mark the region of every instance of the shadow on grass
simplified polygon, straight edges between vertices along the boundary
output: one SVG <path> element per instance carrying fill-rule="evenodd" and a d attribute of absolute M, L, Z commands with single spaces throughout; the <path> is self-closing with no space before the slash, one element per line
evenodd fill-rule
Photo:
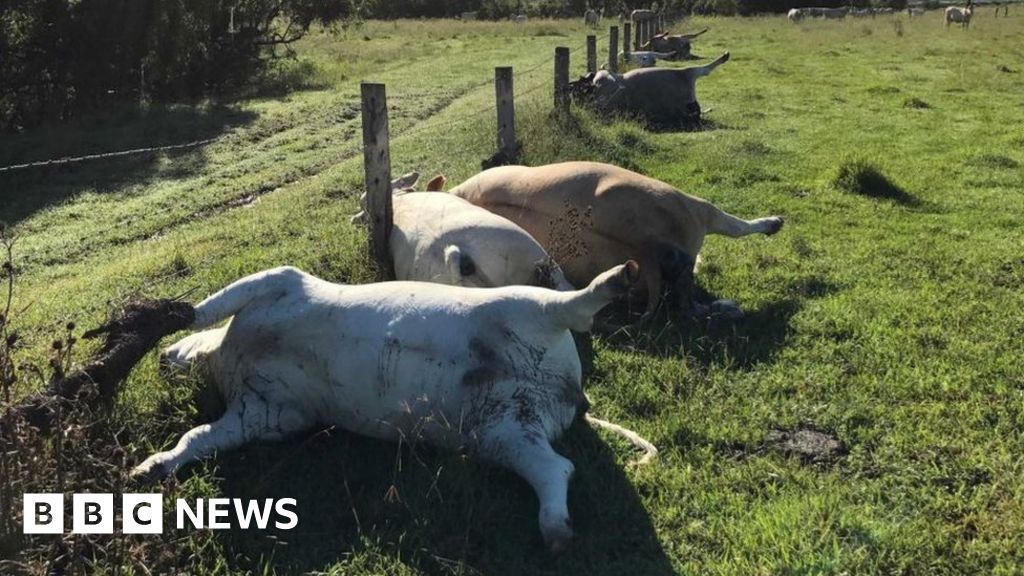
<path fill-rule="evenodd" d="M 243 565 L 271 557 L 274 568 L 290 573 L 324 570 L 370 544 L 421 573 L 539 574 L 561 572 L 616 575 L 630 573 L 658 575 L 674 573 L 643 504 L 610 446 L 585 424 L 578 421 L 555 446 L 558 451 L 574 462 L 577 471 L 569 489 L 569 506 L 576 538 L 568 551 L 556 557 L 545 550 L 538 527 L 538 502 L 529 486 L 512 472 L 424 447 L 411 448 L 336 431 L 313 434 L 306 439 L 280 444 L 257 444 L 223 456 L 218 463 L 224 498 L 297 498 L 298 527 L 290 531 L 234 531 L 217 533 L 223 547 Z"/>
<path fill-rule="evenodd" d="M 25 134 L 0 137 L 0 167 L 41 161 L 179 144 L 215 138 L 236 127 L 251 123 L 256 117 L 255 113 L 222 106 L 140 106 L 123 104 L 104 114 L 87 116 L 68 124 L 44 126 Z M 15 224 L 50 206 L 59 204 L 85 191 L 98 194 L 118 193 L 151 181 L 156 177 L 179 178 L 200 174 L 207 162 L 203 145 L 192 148 L 162 152 L 149 152 L 132 155 L 0 172 L 0 220 Z M 159 160 L 164 157 L 179 159 L 169 170 Z"/>
<path fill-rule="evenodd" d="M 863 160 L 848 160 L 839 165 L 832 179 L 833 186 L 840 191 L 875 198 L 892 200 L 905 206 L 916 207 L 921 204 L 919 200 L 894 182 L 873 165 Z"/>
<path fill-rule="evenodd" d="M 772 359 L 777 352 L 785 346 L 790 334 L 790 320 L 803 306 L 807 299 L 823 297 L 836 291 L 836 286 L 818 277 L 796 281 L 787 291 L 787 296 L 752 310 L 744 310 L 741 318 L 731 319 L 724 314 L 711 313 L 709 317 L 697 318 L 682 312 L 677 299 L 666 296 L 656 315 L 644 325 L 636 324 L 643 309 L 626 303 L 619 303 L 608 308 L 598 316 L 595 332 L 610 346 L 658 357 L 677 357 L 683 355 L 705 366 L 723 362 L 742 370 Z M 692 297 L 693 301 L 705 305 L 721 299 L 721 296 L 710 294 L 697 284 Z M 584 366 L 592 366 L 592 347 L 581 338 L 579 349 Z"/>

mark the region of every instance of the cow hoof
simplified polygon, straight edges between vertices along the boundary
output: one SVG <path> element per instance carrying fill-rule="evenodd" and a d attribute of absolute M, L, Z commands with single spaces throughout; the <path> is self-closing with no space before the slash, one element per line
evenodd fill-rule
<path fill-rule="evenodd" d="M 710 316 L 727 320 L 738 320 L 743 318 L 744 314 L 741 308 L 734 300 L 715 300 L 710 307 Z"/>
<path fill-rule="evenodd" d="M 566 551 L 571 545 L 573 538 L 573 534 L 571 528 L 565 527 L 564 530 L 558 530 L 555 534 L 545 534 L 545 543 L 550 553 L 555 554 L 560 554 Z"/>
<path fill-rule="evenodd" d="M 776 233 L 781 230 L 784 224 L 784 219 L 780 216 L 774 216 L 766 219 L 768 225 L 764 233 L 767 235 L 772 235 Z"/>
<path fill-rule="evenodd" d="M 129 480 L 137 485 L 147 485 L 157 483 L 168 475 L 166 467 L 162 463 L 152 462 L 147 460 L 133 469 L 130 473 Z"/>

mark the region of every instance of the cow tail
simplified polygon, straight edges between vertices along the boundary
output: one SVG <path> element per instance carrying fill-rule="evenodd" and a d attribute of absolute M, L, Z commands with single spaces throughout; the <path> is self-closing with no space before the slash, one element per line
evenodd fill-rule
<path fill-rule="evenodd" d="M 599 419 L 588 413 L 585 416 L 586 421 L 593 426 L 607 430 L 617 434 L 621 436 L 631 443 L 634 447 L 644 452 L 643 456 L 630 464 L 641 465 L 651 462 L 658 454 L 658 450 L 652 443 L 645 439 L 635 432 L 614 423 Z"/>
<path fill-rule="evenodd" d="M 255 300 L 278 294 L 282 296 L 295 289 L 300 287 L 307 274 L 293 267 L 284 266 L 254 274 L 240 279 L 209 297 L 195 307 L 195 320 L 192 327 L 197 330 L 208 327 L 236 314 Z"/>

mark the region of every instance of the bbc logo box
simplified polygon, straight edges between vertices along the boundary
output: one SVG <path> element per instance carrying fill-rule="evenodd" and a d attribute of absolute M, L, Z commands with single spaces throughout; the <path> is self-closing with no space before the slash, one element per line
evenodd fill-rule
<path fill-rule="evenodd" d="M 72 532 L 80 534 L 113 534 L 117 512 L 113 494 L 73 494 L 71 512 Z M 161 534 L 163 529 L 163 499 L 161 494 L 123 494 L 121 500 L 121 531 L 125 534 Z M 25 494 L 23 500 L 23 533 L 28 534 L 62 534 L 65 528 L 64 494 Z"/>

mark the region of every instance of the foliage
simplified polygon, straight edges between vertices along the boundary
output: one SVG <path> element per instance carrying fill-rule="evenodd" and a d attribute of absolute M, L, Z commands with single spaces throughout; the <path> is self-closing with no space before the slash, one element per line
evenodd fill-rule
<path fill-rule="evenodd" d="M 295 42 L 315 21 L 332 22 L 351 15 L 350 0 L 284 0 L 11 0 L 0 5 L 0 130 L 17 130 L 48 120 L 65 120 L 79 109 L 101 107 L 125 98 L 162 100 L 198 98 L 242 81 L 252 73 L 271 46 Z"/>

